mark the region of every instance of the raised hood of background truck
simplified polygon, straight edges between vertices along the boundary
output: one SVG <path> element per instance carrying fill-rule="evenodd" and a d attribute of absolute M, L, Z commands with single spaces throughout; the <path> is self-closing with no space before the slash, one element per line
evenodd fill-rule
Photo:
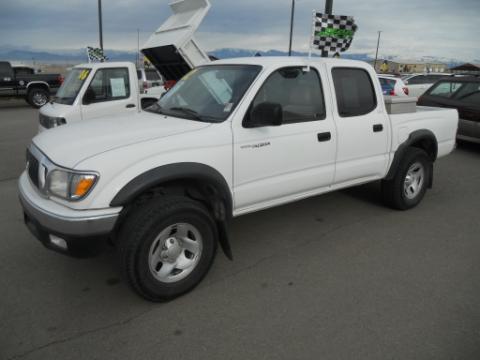
<path fill-rule="evenodd" d="M 194 38 L 194 34 L 208 12 L 211 6 L 209 0 L 177 0 L 169 4 L 173 13 L 150 37 L 144 45 L 142 49 L 143 53 L 164 77 L 167 80 L 178 80 L 195 67 L 201 65 L 210 61 L 208 55 L 199 47 Z"/>

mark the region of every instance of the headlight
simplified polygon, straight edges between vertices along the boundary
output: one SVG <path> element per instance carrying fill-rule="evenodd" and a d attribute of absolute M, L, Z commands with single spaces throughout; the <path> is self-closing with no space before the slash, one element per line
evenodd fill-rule
<path fill-rule="evenodd" d="M 39 121 L 41 126 L 48 129 L 56 127 L 62 125 L 66 124 L 66 122 L 65 118 L 59 117 L 52 117 L 44 115 L 40 113 L 39 114 Z"/>
<path fill-rule="evenodd" d="M 98 176 L 94 174 L 82 173 L 78 173 L 56 169 L 48 173 L 47 182 L 47 188 L 49 193 L 51 194 L 70 201 L 74 201 L 82 199 L 89 193 L 96 183 Z"/>

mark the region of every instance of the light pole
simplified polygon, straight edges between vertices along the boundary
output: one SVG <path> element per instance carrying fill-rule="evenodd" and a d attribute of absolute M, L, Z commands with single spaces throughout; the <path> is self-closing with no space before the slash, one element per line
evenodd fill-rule
<path fill-rule="evenodd" d="M 295 0 L 292 0 L 291 11 L 291 17 L 290 28 L 290 32 L 289 49 L 288 56 L 291 56 L 292 50 L 293 29 L 294 23 L 295 4 Z"/>
<path fill-rule="evenodd" d="M 378 53 L 380 41 L 381 33 L 383 31 L 378 31 L 378 35 L 376 51 L 375 59 L 374 63 L 374 67 L 375 71 L 377 71 L 376 68 L 377 61 L 378 57 Z"/>
<path fill-rule="evenodd" d="M 101 0 L 98 0 L 98 9 L 99 27 L 99 36 L 100 48 L 102 51 L 103 53 L 103 37 L 102 18 L 102 4 Z"/>
<path fill-rule="evenodd" d="M 325 5 L 325 14 L 330 15 L 332 14 L 333 8 L 333 0 L 326 0 Z M 324 57 L 328 57 L 328 51 L 324 50 L 322 50 L 322 52 L 321 56 Z"/>

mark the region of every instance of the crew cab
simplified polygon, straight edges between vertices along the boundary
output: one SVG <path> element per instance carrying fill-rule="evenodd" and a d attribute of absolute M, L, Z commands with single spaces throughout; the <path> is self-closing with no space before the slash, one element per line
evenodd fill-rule
<path fill-rule="evenodd" d="M 33 107 L 38 108 L 46 104 L 49 100 L 51 95 L 56 93 L 63 81 L 63 76 L 60 74 L 35 74 L 32 68 L 24 67 L 12 67 L 10 63 L 5 61 L 0 61 L 0 98 L 22 98 Z"/>
<path fill-rule="evenodd" d="M 34 235 L 48 248 L 77 256 L 106 238 L 115 246 L 124 276 L 138 294 L 151 301 L 171 299 L 193 289 L 209 271 L 219 243 L 227 257 L 233 258 L 229 240 L 229 224 L 234 217 L 367 182 L 381 180 L 385 203 L 403 211 L 417 206 L 433 183 L 433 163 L 454 150 L 458 119 L 457 110 L 413 106 L 413 111 L 391 115 L 387 113 L 380 84 L 373 68 L 366 63 L 350 60 L 321 58 L 313 60 L 291 57 L 267 58 L 252 57 L 217 61 L 192 70 L 156 103 L 145 111 L 80 122 L 41 133 L 34 138 L 27 151 L 27 167 L 19 180 L 19 191 L 25 222 Z"/>
<path fill-rule="evenodd" d="M 139 90 L 139 81 L 135 64 L 128 62 L 106 62 L 102 63 L 95 63 L 81 64 L 72 68 L 53 100 L 41 108 L 39 112 L 39 132 L 58 126 L 77 122 L 83 120 L 92 119 L 106 116 L 129 115 L 140 111 L 142 107 L 146 107 L 158 100 L 163 92 L 163 88 L 154 89 L 149 92 Z"/>

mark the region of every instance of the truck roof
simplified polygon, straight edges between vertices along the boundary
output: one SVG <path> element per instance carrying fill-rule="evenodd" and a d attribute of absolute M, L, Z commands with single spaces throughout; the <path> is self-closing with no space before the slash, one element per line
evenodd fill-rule
<path fill-rule="evenodd" d="M 128 67 L 134 65 L 132 62 L 94 62 L 90 63 L 85 63 L 79 64 L 74 66 L 74 68 L 100 68 L 119 67 Z"/>
<path fill-rule="evenodd" d="M 277 57 L 249 57 L 225 59 L 215 61 L 211 63 L 212 65 L 219 64 L 234 64 L 257 65 L 261 65 L 267 67 L 272 66 L 276 66 L 280 64 L 286 66 L 295 66 L 302 65 L 306 66 L 316 64 L 334 64 L 344 66 L 366 67 L 368 64 L 365 62 L 356 60 L 332 58 L 326 58 L 314 57 L 310 59 L 306 57 L 297 57 L 279 56 Z"/>

